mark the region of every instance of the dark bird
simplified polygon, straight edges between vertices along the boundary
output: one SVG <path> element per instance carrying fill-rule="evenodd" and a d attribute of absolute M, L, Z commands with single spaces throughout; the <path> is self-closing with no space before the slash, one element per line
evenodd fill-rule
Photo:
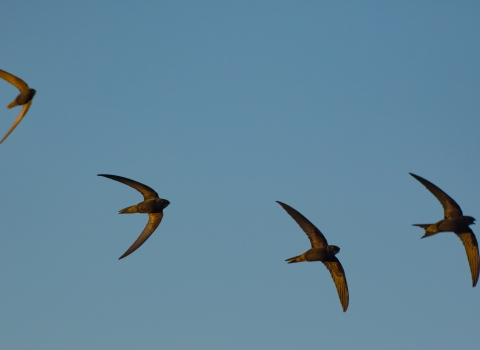
<path fill-rule="evenodd" d="M 327 241 L 323 234 L 305 217 L 293 208 L 284 203 L 277 201 L 297 223 L 307 235 L 313 248 L 300 255 L 285 260 L 289 263 L 295 263 L 305 261 L 321 261 L 327 268 L 330 272 L 336 287 L 344 313 L 347 310 L 349 302 L 349 296 L 347 283 L 344 270 L 340 262 L 335 256 L 340 250 L 339 246 L 328 245 Z"/>
<path fill-rule="evenodd" d="M 0 144 L 5 140 L 21 121 L 26 114 L 30 107 L 34 96 L 37 90 L 30 89 L 28 85 L 21 79 L 5 71 L 0 70 L 0 78 L 1 78 L 13 85 L 21 92 L 7 107 L 9 109 L 19 105 L 23 105 L 23 108 L 11 127 L 2 139 L 1 138 Z"/>
<path fill-rule="evenodd" d="M 132 206 L 123 209 L 119 211 L 120 214 L 141 213 L 148 213 L 149 219 L 146 226 L 138 238 L 130 247 L 119 259 L 121 259 L 129 255 L 139 248 L 151 235 L 159 225 L 163 217 L 163 209 L 167 207 L 170 203 L 168 200 L 159 198 L 158 194 L 151 188 L 145 185 L 130 179 L 123 177 L 114 175 L 102 174 L 98 174 L 98 176 L 102 176 L 125 184 L 139 191 L 144 196 L 144 201 Z"/>
<path fill-rule="evenodd" d="M 479 275 L 479 255 L 477 239 L 473 232 L 468 226 L 474 224 L 475 218 L 468 216 L 464 216 L 460 207 L 454 200 L 439 188 L 427 180 L 417 175 L 409 173 L 427 188 L 440 202 L 444 209 L 444 219 L 433 224 L 415 224 L 412 226 L 418 226 L 425 229 L 425 234 L 421 238 L 432 236 L 440 232 L 454 232 L 460 239 L 464 245 L 471 272 L 473 287 L 475 287 L 477 283 Z"/>

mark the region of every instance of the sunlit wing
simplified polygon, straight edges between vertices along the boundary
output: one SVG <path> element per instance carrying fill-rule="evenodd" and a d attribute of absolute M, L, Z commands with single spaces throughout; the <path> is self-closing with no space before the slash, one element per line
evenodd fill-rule
<path fill-rule="evenodd" d="M 163 217 L 163 212 L 159 213 L 148 213 L 149 220 L 146 226 L 140 235 L 134 243 L 130 247 L 119 259 L 119 260 L 129 255 L 139 248 L 152 234 L 159 225 Z"/>
<path fill-rule="evenodd" d="M 30 107 L 32 102 L 32 100 L 30 100 L 30 101 L 23 105 L 22 109 L 16 120 L 14 122 L 10 129 L 8 131 L 2 139 L 1 138 L 0 144 L 5 140 L 16 127 L 21 121 L 26 114 Z"/>
<path fill-rule="evenodd" d="M 324 261 L 323 263 L 327 268 L 330 272 L 336 287 L 341 304 L 344 312 L 347 310 L 349 302 L 349 296 L 348 287 L 344 271 L 342 266 L 338 259 L 334 257 L 335 261 Z"/>
<path fill-rule="evenodd" d="M 467 232 L 459 233 L 455 232 L 462 242 L 465 248 L 466 253 L 470 268 L 471 272 L 472 282 L 474 288 L 478 282 L 479 274 L 479 256 L 478 245 L 477 240 L 473 232 L 469 227 Z"/>
<path fill-rule="evenodd" d="M 22 92 L 28 91 L 29 89 L 28 85 L 21 79 L 5 71 L 1 70 L 0 71 L 0 78 L 1 78 L 13 85 Z"/>
<path fill-rule="evenodd" d="M 158 194 L 151 188 L 145 185 L 133 180 L 123 177 L 114 175 L 104 174 L 98 174 L 98 176 L 109 178 L 127 185 L 135 189 L 140 192 L 143 196 L 145 200 L 155 198 L 159 198 Z"/>
<path fill-rule="evenodd" d="M 461 217 L 463 214 L 461 209 L 459 205 L 449 196 L 443 191 L 435 185 L 427 180 L 417 175 L 410 173 L 411 177 L 412 176 L 420 182 L 439 200 L 442 205 L 444 209 L 444 217 L 447 218 Z"/>
<path fill-rule="evenodd" d="M 315 226 L 306 218 L 296 210 L 288 205 L 279 201 L 277 201 L 284 209 L 297 223 L 307 235 L 311 243 L 312 248 L 324 247 L 328 246 L 327 240 L 316 226 Z"/>

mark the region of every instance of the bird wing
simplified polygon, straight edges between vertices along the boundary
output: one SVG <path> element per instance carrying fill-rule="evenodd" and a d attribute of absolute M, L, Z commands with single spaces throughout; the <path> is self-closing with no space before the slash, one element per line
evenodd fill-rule
<path fill-rule="evenodd" d="M 19 115 L 3 138 L 1 139 L 0 144 L 5 140 L 16 127 L 21 121 L 26 114 L 30 107 L 32 102 L 32 100 L 30 100 L 30 101 L 23 105 L 22 109 Z"/>
<path fill-rule="evenodd" d="M 476 285 L 479 277 L 479 256 L 478 245 L 476 237 L 473 232 L 469 227 L 467 232 L 455 232 L 462 242 L 465 248 L 466 253 L 470 268 L 471 272 L 473 288 Z"/>
<path fill-rule="evenodd" d="M 339 260 L 335 257 L 333 257 L 332 261 L 322 261 L 327 268 L 330 272 L 336 287 L 341 304 L 344 312 L 347 310 L 349 302 L 349 295 L 347 283 L 344 270 Z"/>
<path fill-rule="evenodd" d="M 156 198 L 159 198 L 158 194 L 151 188 L 145 185 L 133 180 L 123 177 L 114 175 L 102 174 L 98 174 L 98 176 L 109 178 L 127 185 L 135 189 L 140 192 L 143 196 L 145 200 Z"/>
<path fill-rule="evenodd" d="M 462 210 L 458 204 L 454 200 L 438 187 L 427 180 L 417 175 L 410 173 L 411 177 L 412 176 L 420 182 L 439 200 L 442 205 L 444 209 L 444 215 L 445 219 L 459 217 L 463 216 Z"/>
<path fill-rule="evenodd" d="M 284 209 L 297 223 L 307 235 L 311 243 L 312 248 L 328 247 L 327 241 L 323 234 L 306 218 L 296 210 L 288 205 L 279 201 L 277 201 Z"/>
<path fill-rule="evenodd" d="M 0 78 L 4 79 L 4 80 L 13 85 L 22 93 L 28 91 L 29 89 L 28 85 L 21 79 L 5 71 L 1 70 L 0 71 Z"/>
<path fill-rule="evenodd" d="M 159 225 L 163 217 L 163 212 L 158 213 L 148 213 L 149 220 L 146 226 L 140 235 L 137 239 L 129 248 L 119 259 L 119 260 L 129 255 L 139 248 L 151 235 Z"/>

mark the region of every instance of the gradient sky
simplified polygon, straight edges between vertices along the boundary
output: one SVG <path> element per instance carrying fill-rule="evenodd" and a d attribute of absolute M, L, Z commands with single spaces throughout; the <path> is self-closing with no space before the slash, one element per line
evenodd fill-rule
<path fill-rule="evenodd" d="M 472 1 L 338 1 L 166 1 L 160 2 L 98 1 L 6 1 L 0 7 L 1 68 L 20 77 L 38 91 L 26 118 L 0 147 L 2 209 L 0 213 L 0 346 L 6 349 L 420 349 L 478 349 L 480 287 L 473 288 L 463 245 L 452 232 L 421 240 L 422 230 L 410 224 L 434 222 L 444 217 L 441 205 L 409 172 L 425 177 L 456 199 L 465 214 L 480 218 L 480 64 L 480 3 Z M 289 204 L 313 222 L 332 244 L 342 247 L 338 256 L 345 270 L 351 296 L 348 311 L 343 314 L 331 276 L 321 262 L 288 265 L 283 261 L 310 248 L 307 237 L 275 200 Z M 118 260 L 146 225 L 147 215 L 118 215 L 118 210 L 143 200 L 140 194 L 123 184 L 95 176 L 100 173 L 120 175 L 145 183 L 171 202 L 158 229 L 142 247 L 126 259 Z M 3 80 L 0 84 L 0 137 L 6 132 L 21 109 L 4 109 L 19 92 Z"/>

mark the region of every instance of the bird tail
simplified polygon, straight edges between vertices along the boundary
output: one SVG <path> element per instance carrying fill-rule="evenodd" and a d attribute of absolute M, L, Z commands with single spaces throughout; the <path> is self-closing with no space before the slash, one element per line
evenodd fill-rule
<path fill-rule="evenodd" d="M 125 208 L 119 211 L 119 214 L 124 214 L 137 213 L 139 212 L 137 206 L 138 205 L 134 205 Z"/>
<path fill-rule="evenodd" d="M 425 238 L 434 235 L 438 233 L 438 231 L 433 231 L 428 229 L 435 224 L 413 224 L 413 226 L 421 227 L 421 228 L 425 229 L 425 234 L 420 238 Z"/>
<path fill-rule="evenodd" d="M 7 107 L 9 109 L 10 109 L 18 105 L 18 102 L 17 104 L 16 99 L 12 101 Z"/>
<path fill-rule="evenodd" d="M 306 260 L 303 254 L 298 256 L 297 256 L 284 260 L 286 261 L 290 264 L 291 263 L 295 263 L 299 262 L 306 261 Z"/>
<path fill-rule="evenodd" d="M 413 224 L 413 226 L 421 227 L 422 228 L 426 229 L 433 224 Z"/>

